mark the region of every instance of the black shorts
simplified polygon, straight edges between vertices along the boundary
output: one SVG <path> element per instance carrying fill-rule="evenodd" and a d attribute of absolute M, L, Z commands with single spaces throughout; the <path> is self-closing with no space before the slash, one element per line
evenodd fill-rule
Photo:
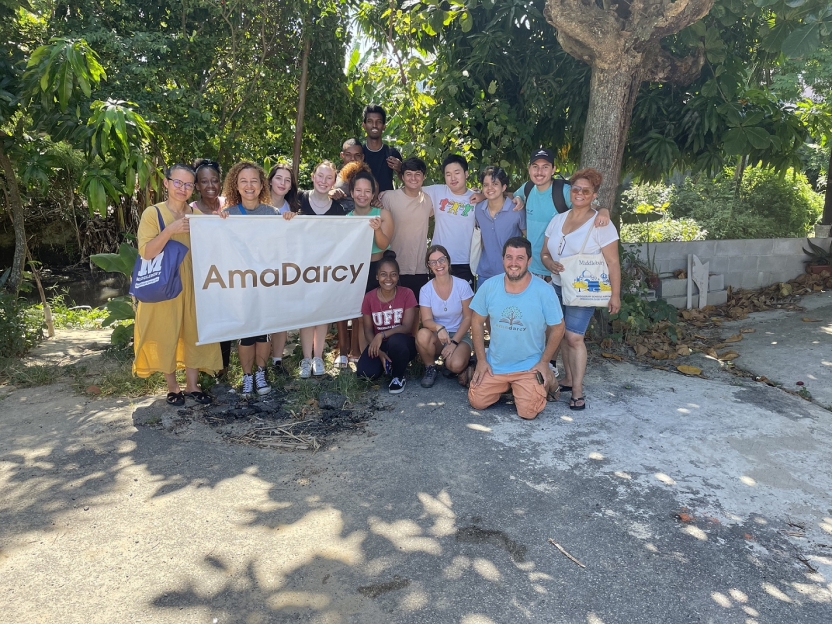
<path fill-rule="evenodd" d="M 379 285 L 377 278 L 377 274 L 378 266 L 381 261 L 380 259 L 375 261 L 371 261 L 369 266 L 369 270 L 365 294 L 378 287 Z"/>
<path fill-rule="evenodd" d="M 476 290 L 476 283 L 469 264 L 451 264 L 451 272 L 452 276 L 465 280 L 471 286 L 472 290 Z"/>
<path fill-rule="evenodd" d="M 431 279 L 429 274 L 417 274 L 415 275 L 400 275 L 398 285 L 409 288 L 414 294 L 418 303 L 421 289 Z"/>
<path fill-rule="evenodd" d="M 268 335 L 260 335 L 252 337 L 245 338 L 239 339 L 239 346 L 253 346 L 257 343 L 263 343 L 268 342 Z"/>

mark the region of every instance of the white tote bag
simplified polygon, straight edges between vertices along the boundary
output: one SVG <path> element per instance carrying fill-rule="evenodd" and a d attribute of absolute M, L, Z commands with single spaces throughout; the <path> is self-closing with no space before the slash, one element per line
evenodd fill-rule
<path fill-rule="evenodd" d="M 583 253 L 587 242 L 594 228 L 594 223 L 590 228 L 582 245 L 579 253 L 572 256 L 559 258 L 559 262 L 564 266 L 564 270 L 560 273 L 562 297 L 565 305 L 581 307 L 606 307 L 611 296 L 611 287 L 607 264 L 602 253 L 588 254 Z"/>
<path fill-rule="evenodd" d="M 472 235 L 469 259 L 469 264 L 471 273 L 477 275 L 477 269 L 481 258 L 482 250 L 482 238 L 479 226 L 475 226 Z"/>

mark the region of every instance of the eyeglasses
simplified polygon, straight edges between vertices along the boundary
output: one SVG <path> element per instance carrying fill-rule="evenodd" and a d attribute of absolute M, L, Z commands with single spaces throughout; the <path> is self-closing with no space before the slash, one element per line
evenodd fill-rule
<path fill-rule="evenodd" d="M 577 195 L 590 195 L 594 193 L 594 190 L 588 187 L 581 187 L 571 186 L 571 191 Z"/>
<path fill-rule="evenodd" d="M 435 260 L 429 260 L 427 263 L 428 266 L 431 267 L 441 266 L 447 264 L 447 258 L 443 256 Z"/>
<path fill-rule="evenodd" d="M 183 189 L 183 188 L 187 191 L 191 191 L 195 188 L 195 183 L 185 182 L 181 180 L 168 177 L 167 180 L 171 182 L 176 189 Z"/>
<path fill-rule="evenodd" d="M 558 247 L 558 256 L 562 256 L 565 246 L 565 235 L 563 235 L 560 243 Z"/>

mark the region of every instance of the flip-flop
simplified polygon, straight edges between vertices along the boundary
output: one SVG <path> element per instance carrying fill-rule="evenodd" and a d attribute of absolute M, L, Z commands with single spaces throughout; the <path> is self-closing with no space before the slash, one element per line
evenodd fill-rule
<path fill-rule="evenodd" d="M 560 385 L 558 387 L 558 392 L 570 391 L 571 393 L 572 387 L 573 386 Z"/>
<path fill-rule="evenodd" d="M 179 393 L 170 392 L 167 394 L 166 401 L 168 405 L 179 407 L 184 406 L 185 402 L 185 398 L 184 393 L 180 391 Z"/>
<path fill-rule="evenodd" d="M 213 398 L 209 395 L 203 392 L 199 391 L 195 391 L 193 392 L 188 392 L 184 393 L 184 396 L 189 397 L 196 401 L 197 403 L 205 405 L 213 403 Z"/>
<path fill-rule="evenodd" d="M 586 407 L 586 399 L 583 395 L 582 397 L 570 398 L 569 402 L 569 406 L 570 410 L 584 410 Z M 578 405 L 578 401 L 583 401 L 583 405 Z"/>

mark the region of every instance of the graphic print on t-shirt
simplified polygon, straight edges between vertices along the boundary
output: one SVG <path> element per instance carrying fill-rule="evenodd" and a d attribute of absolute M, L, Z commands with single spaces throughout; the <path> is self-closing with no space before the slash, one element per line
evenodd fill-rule
<path fill-rule="evenodd" d="M 439 210 L 452 214 L 466 217 L 473 208 L 472 204 L 468 203 L 469 202 L 464 203 L 450 200 L 446 198 L 441 200 L 439 203 Z"/>
<path fill-rule="evenodd" d="M 526 328 L 524 324 L 520 319 L 522 318 L 522 312 L 517 306 L 509 306 L 504 309 L 501 314 L 498 323 L 499 326 L 510 331 L 526 331 Z"/>
<path fill-rule="evenodd" d="M 404 309 L 402 308 L 395 308 L 372 313 L 372 320 L 378 332 L 389 330 L 402 324 Z"/>

